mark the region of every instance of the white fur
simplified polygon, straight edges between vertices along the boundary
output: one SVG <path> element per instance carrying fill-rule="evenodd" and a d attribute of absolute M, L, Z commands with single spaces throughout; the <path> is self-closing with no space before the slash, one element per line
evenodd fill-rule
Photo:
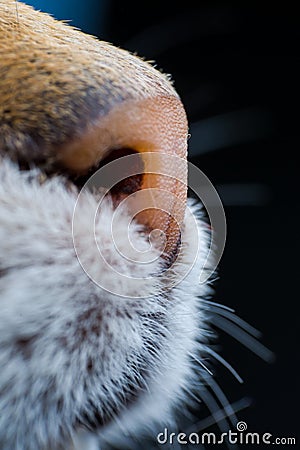
<path fill-rule="evenodd" d="M 131 282 L 131 278 L 137 275 L 137 264 L 126 264 L 128 280 L 126 287 L 131 296 L 123 297 L 112 294 L 96 285 L 85 272 L 79 263 L 74 249 L 72 235 L 72 217 L 76 200 L 76 193 L 67 189 L 63 179 L 55 177 L 41 184 L 38 171 L 22 172 L 9 161 L 3 160 L 0 165 L 0 409 L 0 447 L 6 450 L 35 450 L 67 448 L 72 443 L 79 448 L 83 448 L 76 434 L 93 420 L 93 408 L 97 409 L 99 416 L 119 411 L 117 419 L 97 431 L 100 440 L 117 441 L 123 430 L 133 434 L 153 432 L 157 425 L 172 421 L 176 408 L 187 400 L 187 391 L 196 381 L 191 355 L 202 350 L 198 341 L 205 324 L 200 299 L 208 294 L 210 288 L 197 282 L 206 257 L 209 238 L 205 226 L 198 219 L 199 250 L 195 264 L 192 257 L 196 242 L 190 218 L 187 215 L 182 237 L 183 249 L 173 269 L 173 275 L 168 272 L 161 274 L 162 259 L 157 258 L 157 250 L 152 249 L 154 262 L 146 265 L 138 264 L 139 276 L 151 278 L 142 285 L 145 298 L 135 298 L 142 286 Z M 98 274 L 103 272 L 103 277 L 111 277 L 98 262 L 96 250 L 89 234 L 88 222 L 98 200 L 90 193 L 81 206 L 80 222 L 77 230 L 84 257 Z M 96 221 L 96 234 L 99 242 L 105 245 L 105 255 L 121 273 L 125 264 L 117 253 L 110 236 L 110 228 L 113 212 L 112 204 L 107 200 L 102 206 Z M 149 243 L 137 223 L 131 230 L 131 240 L 141 245 Z M 137 383 L 141 387 L 137 398 L 129 405 L 123 407 L 123 400 Z M 183 274 L 188 268 L 192 269 L 177 286 L 169 288 L 170 280 Z M 118 223 L 120 237 L 127 222 L 127 211 L 123 212 Z M 86 450 L 94 448 L 96 437 L 90 437 L 90 444 L 83 444 Z M 113 277 L 109 281 L 113 288 L 115 282 Z M 191 208 L 196 212 L 196 207 L 190 203 Z"/>

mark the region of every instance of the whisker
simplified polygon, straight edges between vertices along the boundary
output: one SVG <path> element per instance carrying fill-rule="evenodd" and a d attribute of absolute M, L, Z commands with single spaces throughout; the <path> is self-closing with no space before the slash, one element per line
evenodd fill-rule
<path fill-rule="evenodd" d="M 233 426 L 235 426 L 238 420 L 233 409 L 224 393 L 218 384 L 213 377 L 204 375 L 202 378 L 208 384 L 223 408 Z"/>
<path fill-rule="evenodd" d="M 214 420 L 214 423 L 216 423 L 221 432 L 227 432 L 229 428 L 229 424 L 227 420 L 227 415 L 225 414 L 220 418 L 218 414 L 220 410 L 219 406 L 214 398 L 210 393 L 207 388 L 203 385 L 202 384 L 200 396 L 201 394 L 201 400 L 204 402 L 211 414 L 211 416 Z"/>
<path fill-rule="evenodd" d="M 224 410 L 220 409 L 215 413 L 215 417 L 209 416 L 206 418 L 201 420 L 196 423 L 186 431 L 187 435 L 193 432 L 199 432 L 203 430 L 208 428 L 216 423 L 216 419 L 218 421 L 223 420 L 224 417 L 226 417 L 226 413 Z M 251 406 L 252 402 L 249 398 L 245 397 L 236 402 L 231 404 L 231 406 L 232 410 L 236 413 Z"/>
<path fill-rule="evenodd" d="M 232 367 L 230 363 L 228 363 L 225 359 L 212 349 L 210 347 L 206 346 L 204 351 L 212 356 L 221 363 L 224 367 L 228 369 L 237 380 L 238 382 L 242 384 L 244 382 L 243 380 L 236 370 Z"/>
<path fill-rule="evenodd" d="M 204 368 L 207 373 L 212 376 L 213 376 L 213 372 L 211 372 L 208 368 L 201 360 L 191 353 L 188 354 L 200 365 L 200 366 Z"/>
<path fill-rule="evenodd" d="M 273 362 L 275 357 L 274 353 L 267 348 L 260 342 L 225 318 L 221 318 L 214 314 L 211 318 L 212 323 L 242 344 L 250 350 L 255 354 L 268 363 Z"/>
<path fill-rule="evenodd" d="M 188 395 L 189 396 L 194 399 L 197 403 L 202 403 L 202 399 L 198 396 L 195 394 L 194 394 L 192 390 L 186 387 L 183 387 L 183 391 L 185 391 Z"/>
<path fill-rule="evenodd" d="M 18 3 L 19 2 L 15 1 L 16 16 L 18 27 L 19 25 L 19 16 Z"/>
<path fill-rule="evenodd" d="M 258 339 L 261 338 L 262 334 L 261 332 L 245 321 L 237 315 L 232 313 L 234 313 L 234 311 L 230 311 L 226 309 L 222 310 L 213 306 L 211 306 L 210 310 L 222 316 L 226 317 L 237 324 L 238 326 L 246 331 L 250 334 Z"/>
<path fill-rule="evenodd" d="M 203 299 L 201 299 L 201 303 L 204 303 L 212 306 L 217 307 L 221 309 L 227 310 L 233 313 L 236 311 L 230 307 L 226 305 L 225 305 L 215 302 Z"/>

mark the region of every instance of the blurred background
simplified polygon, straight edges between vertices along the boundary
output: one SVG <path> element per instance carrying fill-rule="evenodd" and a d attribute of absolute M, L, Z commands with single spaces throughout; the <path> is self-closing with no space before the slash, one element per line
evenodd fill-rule
<path fill-rule="evenodd" d="M 155 62 L 158 68 L 171 75 L 175 86 L 185 106 L 190 124 L 189 160 L 200 168 L 214 184 L 224 205 L 228 228 L 226 247 L 220 265 L 215 300 L 236 310 L 238 315 L 262 332 L 262 341 L 275 355 L 274 362 L 266 362 L 220 329 L 218 321 L 213 324 L 220 336 L 218 340 L 220 354 L 233 365 L 245 382 L 241 386 L 221 364 L 215 364 L 216 379 L 235 409 L 239 409 L 238 418 L 248 423 L 248 431 L 269 432 L 276 436 L 296 436 L 299 431 L 299 371 L 299 308 L 299 285 L 298 264 L 299 240 L 298 169 L 295 156 L 299 150 L 299 16 L 292 3 L 243 2 L 187 0 L 181 2 L 105 0 L 65 1 L 28 1 L 37 8 L 51 13 L 57 18 L 70 20 L 72 25 Z M 207 425 L 209 431 L 214 429 L 207 417 L 211 414 L 203 404 L 198 407 L 199 428 Z M 142 448 L 152 448 L 150 442 Z"/>

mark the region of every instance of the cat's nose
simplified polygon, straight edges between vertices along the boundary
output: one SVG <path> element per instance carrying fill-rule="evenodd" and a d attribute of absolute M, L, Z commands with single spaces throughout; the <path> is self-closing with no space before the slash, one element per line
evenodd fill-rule
<path fill-rule="evenodd" d="M 116 158 L 124 153 L 139 153 L 143 169 L 136 189 L 146 191 L 145 204 L 138 205 L 145 211 L 138 213 L 137 218 L 151 229 L 159 229 L 166 234 L 166 257 L 171 263 L 177 253 L 187 194 L 186 181 L 187 121 L 182 103 L 167 77 L 139 58 L 109 44 L 99 41 L 20 3 L 17 17 L 14 2 L 9 2 L 0 29 L 1 70 L 0 93 L 0 152 L 6 153 L 20 162 L 39 165 L 47 171 L 62 170 L 76 176 L 84 175 L 98 167 L 106 157 Z M 151 202 L 155 191 L 157 207 Z M 149 153 L 157 155 L 151 159 Z"/>

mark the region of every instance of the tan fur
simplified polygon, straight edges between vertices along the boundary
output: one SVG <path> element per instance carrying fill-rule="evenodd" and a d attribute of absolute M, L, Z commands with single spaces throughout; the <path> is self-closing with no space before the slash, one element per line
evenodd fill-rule
<path fill-rule="evenodd" d="M 15 155 L 24 151 L 28 146 L 28 140 L 34 147 L 33 141 L 40 143 L 38 151 L 44 153 L 46 146 L 49 153 L 52 146 L 64 143 L 75 135 L 79 135 L 91 120 L 104 115 L 116 105 L 127 100 L 139 100 L 161 96 L 178 97 L 166 77 L 139 58 L 111 45 L 84 34 L 73 28 L 55 20 L 47 14 L 35 11 L 29 6 L 18 2 L 18 16 L 14 0 L 1 0 L 0 31 L 1 79 L 0 89 L 1 145 L 2 151 L 8 151 Z"/>

